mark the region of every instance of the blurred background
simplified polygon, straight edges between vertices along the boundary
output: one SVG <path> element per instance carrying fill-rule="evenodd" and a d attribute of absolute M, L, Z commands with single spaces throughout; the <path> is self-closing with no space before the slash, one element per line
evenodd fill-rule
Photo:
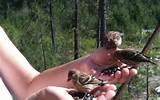
<path fill-rule="evenodd" d="M 97 34 L 98 20 L 99 16 L 98 13 L 100 5 L 99 4 L 99 0 L 0 0 L 0 24 L 5 30 L 10 38 L 16 46 L 20 51 L 35 68 L 40 71 L 50 68 L 57 65 L 65 63 L 72 60 L 89 53 L 95 50 L 97 46 Z M 119 31 L 124 33 L 123 39 L 123 43 L 121 48 L 133 48 L 137 50 L 141 50 L 149 36 L 154 30 L 156 26 L 160 20 L 160 4 L 159 0 L 106 0 L 104 7 L 105 7 L 105 15 L 104 17 L 106 25 L 106 31 Z M 156 100 L 158 97 L 154 90 L 156 86 L 160 86 L 160 67 L 151 65 L 144 64 L 139 69 L 139 74 L 134 78 L 125 94 L 122 98 L 122 100 L 146 100 L 146 98 L 152 100 Z M 147 55 L 151 56 L 155 60 L 158 62 L 160 61 L 160 36 L 158 36 L 149 51 Z"/>

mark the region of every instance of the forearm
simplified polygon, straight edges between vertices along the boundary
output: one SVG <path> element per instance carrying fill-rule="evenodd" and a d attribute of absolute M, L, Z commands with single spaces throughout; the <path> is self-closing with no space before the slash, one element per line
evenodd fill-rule
<path fill-rule="evenodd" d="M 7 87 L 10 91 L 11 92 L 18 97 L 23 97 L 25 94 L 26 89 L 29 83 L 33 78 L 39 74 L 39 72 L 38 72 L 29 64 L 25 58 L 12 43 L 7 36 L 1 27 L 0 28 L 0 73 L 3 80 Z"/>
<path fill-rule="evenodd" d="M 55 86 L 68 88 L 72 88 L 72 84 L 69 82 L 67 82 L 68 71 L 72 69 L 76 69 L 74 68 L 81 70 L 85 71 L 85 70 L 87 71 L 88 69 L 85 69 L 86 63 L 83 63 L 87 60 L 87 56 L 84 57 L 80 59 L 76 60 L 75 60 L 65 64 L 58 66 L 55 67 L 47 70 L 43 72 L 33 79 L 29 87 L 28 95 L 29 95 L 34 92 L 42 88 L 49 86 Z"/>
<path fill-rule="evenodd" d="M 95 74 L 97 68 L 100 67 L 97 65 L 102 65 L 106 64 L 107 61 L 105 60 L 108 59 L 109 61 L 109 56 L 103 58 L 106 58 L 102 61 L 106 63 L 101 64 L 103 63 L 99 60 L 96 62 L 97 59 L 101 59 L 102 58 L 100 57 L 105 55 L 106 51 L 101 53 L 100 55 L 99 53 L 97 54 L 101 56 L 93 55 L 91 56 L 88 55 L 84 57 L 74 61 L 72 61 L 66 64 L 58 66 L 54 68 L 49 69 L 45 71 L 40 74 L 31 66 L 25 58 L 18 50 L 9 39 L 5 33 L 0 26 L 0 74 L 4 82 L 8 88 L 12 93 L 12 94 L 16 96 L 18 100 L 22 100 L 39 90 L 48 86 L 72 88 L 72 84 L 68 82 L 67 81 L 68 71 L 75 68 L 79 70 L 87 73 L 90 74 L 94 72 Z M 103 48 L 101 51 L 101 48 L 99 52 L 103 51 Z M 92 67 L 95 66 L 94 68 Z"/>
<path fill-rule="evenodd" d="M 20 99 L 24 98 L 27 95 L 29 95 L 38 90 L 45 87 L 50 86 L 54 86 L 71 87 L 71 83 L 70 85 L 66 80 L 67 80 L 67 75 L 69 70 L 77 67 L 79 69 L 84 69 L 76 66 L 84 66 L 86 65 L 82 65 L 84 61 L 87 57 L 74 61 L 68 63 L 45 71 L 40 74 L 33 68 L 32 67 L 25 58 L 18 50 L 9 39 L 3 30 L 3 29 L 0 28 L 0 73 L 3 80 L 6 85 L 10 91 L 14 96 L 15 94 L 17 98 Z"/>
<path fill-rule="evenodd" d="M 65 88 L 52 86 L 48 86 L 46 87 L 41 89 L 33 93 L 24 99 L 27 100 L 73 100 L 73 97 L 70 95 L 68 95 L 67 91 L 71 91 Z"/>

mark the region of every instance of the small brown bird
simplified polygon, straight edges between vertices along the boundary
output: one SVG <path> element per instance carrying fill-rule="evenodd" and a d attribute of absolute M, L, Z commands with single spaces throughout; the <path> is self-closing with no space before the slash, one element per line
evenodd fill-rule
<path fill-rule="evenodd" d="M 108 49 L 115 49 L 121 45 L 122 41 L 122 35 L 124 34 L 117 31 L 109 31 L 109 32 L 105 34 L 104 41 L 105 46 L 104 44 L 104 46 Z"/>
<path fill-rule="evenodd" d="M 128 65 L 132 65 L 130 66 L 135 65 L 136 65 L 142 62 L 147 62 L 153 64 L 157 64 L 155 62 L 151 61 L 150 57 L 148 57 L 145 55 L 137 51 L 126 49 L 122 50 L 119 50 L 115 51 L 114 56 L 122 62 Z"/>
<path fill-rule="evenodd" d="M 96 78 L 94 76 L 90 75 L 87 74 L 74 69 L 72 71 L 71 69 L 68 73 L 68 80 L 66 81 L 72 81 L 73 84 L 78 91 L 88 93 L 90 92 L 97 87 L 102 86 L 106 84 L 107 84 L 107 82 Z"/>

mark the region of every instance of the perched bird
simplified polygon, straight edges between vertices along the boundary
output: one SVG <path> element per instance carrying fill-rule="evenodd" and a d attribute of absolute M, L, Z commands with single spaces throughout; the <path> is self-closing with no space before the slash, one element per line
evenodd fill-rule
<path fill-rule="evenodd" d="M 142 62 L 147 62 L 153 64 L 157 65 L 156 64 L 156 63 L 152 61 L 151 61 L 150 57 L 148 57 L 145 55 L 137 51 L 126 49 L 122 49 L 124 50 L 119 50 L 115 51 L 114 56 L 119 60 L 124 63 L 128 65 L 132 65 L 130 66 L 135 65 L 136 65 Z"/>
<path fill-rule="evenodd" d="M 122 35 L 124 34 L 117 31 L 109 31 L 109 32 L 105 34 L 104 41 L 104 46 L 108 49 L 115 49 L 121 45 L 122 41 Z"/>
<path fill-rule="evenodd" d="M 90 92 L 97 87 L 102 86 L 106 84 L 107 84 L 107 82 L 96 78 L 94 76 L 90 75 L 87 74 L 74 69 L 72 71 L 71 69 L 68 73 L 68 80 L 66 81 L 72 81 L 73 84 L 78 91 L 81 92 L 89 93 Z"/>

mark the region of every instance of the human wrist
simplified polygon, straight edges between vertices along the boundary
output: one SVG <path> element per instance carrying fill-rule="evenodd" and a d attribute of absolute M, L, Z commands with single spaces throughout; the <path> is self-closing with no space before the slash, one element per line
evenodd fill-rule
<path fill-rule="evenodd" d="M 90 67 L 90 62 L 91 62 L 89 58 L 89 55 L 87 55 L 81 58 L 76 61 L 75 62 L 72 66 L 73 66 L 72 69 L 76 69 L 82 72 L 86 72 L 84 73 L 90 74 L 90 70 L 89 65 Z"/>

